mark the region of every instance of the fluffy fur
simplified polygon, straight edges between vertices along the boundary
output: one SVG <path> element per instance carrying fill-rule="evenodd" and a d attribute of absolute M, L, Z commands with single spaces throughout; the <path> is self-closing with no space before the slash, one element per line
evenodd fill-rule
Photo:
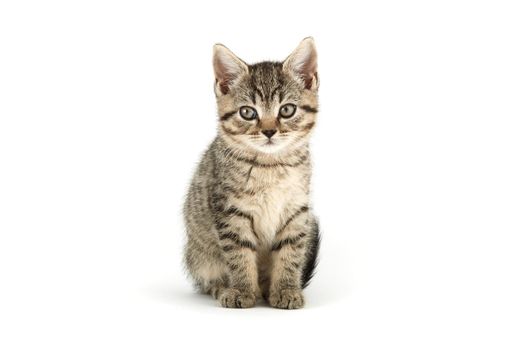
<path fill-rule="evenodd" d="M 318 225 L 310 206 L 309 193 L 311 169 L 308 139 L 316 122 L 318 103 L 317 56 L 313 40 L 306 37 L 284 62 L 264 62 L 248 65 L 219 43 L 214 48 L 213 63 L 216 81 L 215 86 L 219 116 L 217 136 L 203 156 L 189 188 L 184 208 L 184 215 L 187 231 L 187 243 L 185 249 L 185 262 L 189 273 L 200 290 L 217 298 L 222 306 L 239 308 L 252 307 L 261 295 L 274 307 L 288 309 L 301 308 L 304 304 L 303 289 L 311 279 L 316 263 L 319 244 Z M 242 118 L 241 107 L 247 107 L 254 119 Z M 296 106 L 292 117 L 285 117 L 285 113 L 292 110 Z"/>

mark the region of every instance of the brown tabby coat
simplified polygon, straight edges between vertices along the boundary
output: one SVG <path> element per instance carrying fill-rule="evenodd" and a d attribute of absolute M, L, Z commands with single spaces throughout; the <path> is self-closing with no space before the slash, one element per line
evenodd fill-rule
<path fill-rule="evenodd" d="M 225 307 L 253 307 L 259 297 L 264 296 L 272 307 L 288 309 L 301 308 L 304 304 L 302 290 L 311 279 L 316 262 L 319 240 L 317 222 L 310 208 L 309 193 L 311 170 L 308 140 L 316 121 L 317 107 L 317 57 L 313 40 L 307 37 L 284 62 L 264 62 L 248 66 L 224 46 L 215 44 L 213 61 L 216 79 L 215 89 L 219 114 L 218 135 L 205 153 L 193 178 L 184 207 L 184 214 L 187 231 L 185 258 L 188 271 L 201 291 L 212 294 Z"/>

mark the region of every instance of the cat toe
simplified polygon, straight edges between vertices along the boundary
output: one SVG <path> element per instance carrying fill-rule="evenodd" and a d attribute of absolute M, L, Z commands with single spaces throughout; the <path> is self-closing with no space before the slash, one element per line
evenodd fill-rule
<path fill-rule="evenodd" d="M 219 297 L 219 301 L 222 306 L 228 308 L 249 308 L 254 306 L 256 302 L 256 295 L 251 292 L 241 292 L 240 290 L 232 288 L 226 288 Z"/>
<path fill-rule="evenodd" d="M 299 289 L 283 289 L 272 293 L 271 292 L 268 300 L 270 305 L 273 307 L 283 309 L 296 309 L 304 307 L 304 297 L 302 291 Z"/>

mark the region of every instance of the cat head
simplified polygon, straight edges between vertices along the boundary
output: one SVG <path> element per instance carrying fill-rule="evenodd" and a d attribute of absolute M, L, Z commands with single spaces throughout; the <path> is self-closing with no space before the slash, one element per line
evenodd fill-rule
<path fill-rule="evenodd" d="M 318 105 L 317 91 L 319 84 L 317 73 L 317 55 L 313 39 L 307 37 L 299 45 L 283 62 L 262 62 L 250 65 L 244 62 L 223 45 L 219 44 L 214 45 L 213 62 L 215 77 L 215 90 L 219 114 L 219 136 L 232 147 L 240 151 L 248 151 L 252 153 L 281 154 L 305 146 L 315 124 Z"/>

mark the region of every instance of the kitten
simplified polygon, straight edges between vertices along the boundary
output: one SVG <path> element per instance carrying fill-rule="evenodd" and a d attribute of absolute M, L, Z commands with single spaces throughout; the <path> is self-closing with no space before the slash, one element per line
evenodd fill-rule
<path fill-rule="evenodd" d="M 301 308 L 304 304 L 302 289 L 308 285 L 315 268 L 319 244 L 318 224 L 309 206 L 309 190 L 311 171 L 309 148 L 309 138 L 316 121 L 318 102 L 317 54 L 312 38 L 305 38 L 284 62 L 263 62 L 251 65 L 245 63 L 220 43 L 214 46 L 213 61 L 215 76 L 215 92 L 219 111 L 218 135 L 205 153 L 191 183 L 184 207 L 187 241 L 185 249 L 185 260 L 188 271 L 201 291 L 217 298 L 222 306 L 233 308 L 253 307 L 260 296 L 264 297 L 272 307 L 287 309 Z"/>

